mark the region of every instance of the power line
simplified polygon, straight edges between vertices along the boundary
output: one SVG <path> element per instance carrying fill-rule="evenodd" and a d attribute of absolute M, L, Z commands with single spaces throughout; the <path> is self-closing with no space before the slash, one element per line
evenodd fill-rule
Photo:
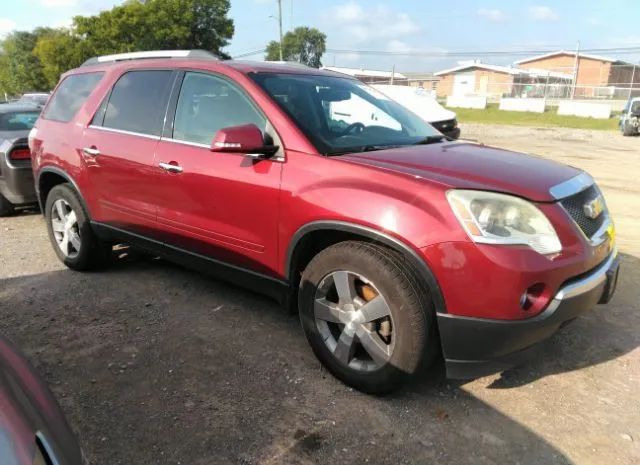
<path fill-rule="evenodd" d="M 235 55 L 232 58 L 234 59 L 243 58 L 255 55 L 266 53 L 266 49 L 262 48 L 264 49 L 252 50 L 254 51 L 245 52 Z"/>
<path fill-rule="evenodd" d="M 548 54 L 558 52 L 558 49 L 550 50 L 498 50 L 480 51 L 476 50 L 464 51 L 426 51 L 422 52 L 414 50 L 408 51 L 363 50 L 351 49 L 338 49 L 330 48 L 325 51 L 332 54 L 353 54 L 383 56 L 398 56 L 421 57 L 446 58 L 462 57 L 515 56 L 527 56 Z M 633 47 L 594 48 L 590 49 L 581 49 L 581 54 L 598 54 L 602 53 L 633 54 L 640 53 L 640 45 Z M 569 50 L 568 53 L 576 53 Z"/>
<path fill-rule="evenodd" d="M 558 52 L 558 49 L 523 50 L 493 50 L 445 51 L 428 51 L 422 52 L 414 50 L 410 51 L 363 50 L 355 49 L 342 49 L 328 48 L 325 53 L 334 54 L 354 54 L 374 56 L 398 56 L 421 57 L 444 58 L 483 57 L 501 56 L 512 57 L 528 57 L 534 55 L 543 55 Z M 639 46 L 623 47 L 597 48 L 589 48 L 581 49 L 580 54 L 599 54 L 604 53 L 627 54 L 636 54 L 640 53 L 640 44 Z M 255 55 L 265 53 L 267 49 L 259 49 L 235 55 L 233 58 L 241 58 Z M 569 53 L 576 53 L 570 50 L 565 50 Z"/>

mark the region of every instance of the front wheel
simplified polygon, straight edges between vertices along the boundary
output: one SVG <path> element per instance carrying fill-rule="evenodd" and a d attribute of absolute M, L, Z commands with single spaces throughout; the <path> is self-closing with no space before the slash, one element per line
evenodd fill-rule
<path fill-rule="evenodd" d="M 331 246 L 315 256 L 302 274 L 299 296 L 299 308 L 302 325 L 308 340 L 315 354 L 331 373 L 350 386 L 367 393 L 384 393 L 399 387 L 407 377 L 432 360 L 437 348 L 433 305 L 424 286 L 420 285 L 415 273 L 398 254 L 388 249 L 363 242 L 349 241 Z"/>
<path fill-rule="evenodd" d="M 49 237 L 59 259 L 69 268 L 80 271 L 98 268 L 106 264 L 110 256 L 112 247 L 98 240 L 91 227 L 89 219 L 83 208 L 78 196 L 73 188 L 66 184 L 61 184 L 52 188 L 47 197 L 45 207 L 45 213 Z"/>
<path fill-rule="evenodd" d="M 635 128 L 630 124 L 626 121 L 625 121 L 621 123 L 622 134 L 625 136 L 631 136 L 637 133 L 637 129 Z"/>

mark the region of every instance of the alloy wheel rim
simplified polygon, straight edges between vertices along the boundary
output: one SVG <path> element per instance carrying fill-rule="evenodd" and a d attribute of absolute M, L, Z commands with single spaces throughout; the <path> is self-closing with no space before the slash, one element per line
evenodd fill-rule
<path fill-rule="evenodd" d="M 73 258 L 78 255 L 81 245 L 81 241 L 79 227 L 76 214 L 67 201 L 63 199 L 58 199 L 52 204 L 51 219 L 51 224 L 54 237 L 59 248 L 65 257 Z"/>
<path fill-rule="evenodd" d="M 330 273 L 322 279 L 316 291 L 314 302 L 314 317 L 316 326 L 326 346 L 337 360 L 352 369 L 359 371 L 374 371 L 386 365 L 392 356 L 396 340 L 393 320 L 390 308 L 386 300 L 373 283 L 363 276 L 353 272 L 340 270 Z"/>

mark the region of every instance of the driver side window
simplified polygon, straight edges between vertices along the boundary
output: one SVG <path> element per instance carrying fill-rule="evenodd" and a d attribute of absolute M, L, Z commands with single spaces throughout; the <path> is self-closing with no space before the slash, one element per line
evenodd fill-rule
<path fill-rule="evenodd" d="M 254 124 L 264 132 L 266 125 L 266 119 L 240 90 L 226 80 L 207 74 L 195 72 L 187 72 L 184 77 L 179 95 L 174 123 L 173 138 L 179 140 L 208 145 L 210 144 L 216 132 L 223 128 L 248 124 Z"/>

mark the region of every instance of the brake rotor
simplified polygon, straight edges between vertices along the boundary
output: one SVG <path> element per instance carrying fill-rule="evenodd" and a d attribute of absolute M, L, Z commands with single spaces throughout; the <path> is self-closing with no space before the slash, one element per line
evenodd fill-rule
<path fill-rule="evenodd" d="M 392 330 L 391 321 L 388 317 L 376 323 L 371 323 L 372 327 L 370 329 L 376 331 L 383 340 L 388 344 L 391 339 Z M 361 298 L 367 302 L 372 300 L 379 295 L 378 293 L 370 284 L 362 283 L 357 290 Z"/>

